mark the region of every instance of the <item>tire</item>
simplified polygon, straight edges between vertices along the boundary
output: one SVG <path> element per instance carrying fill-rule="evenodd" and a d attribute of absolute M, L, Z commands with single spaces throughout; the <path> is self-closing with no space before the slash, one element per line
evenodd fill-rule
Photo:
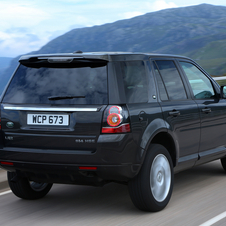
<path fill-rule="evenodd" d="M 50 190 L 52 186 L 52 183 L 41 183 L 30 181 L 26 178 L 25 177 L 21 178 L 18 178 L 18 180 L 13 180 L 11 179 L 15 178 L 16 174 L 15 172 L 7 172 L 8 182 L 10 188 L 14 194 L 18 197 L 23 199 L 32 200 L 39 199 L 45 196 Z"/>
<path fill-rule="evenodd" d="M 222 166 L 225 171 L 226 171 L 226 157 L 224 158 L 222 158 L 221 161 Z"/>
<path fill-rule="evenodd" d="M 134 178 L 128 183 L 129 193 L 133 203 L 137 208 L 144 211 L 155 212 L 159 211 L 165 208 L 169 201 L 170 200 L 173 188 L 174 177 L 172 160 L 166 148 L 161 145 L 157 144 L 151 144 L 147 152 L 146 157 L 138 175 Z"/>

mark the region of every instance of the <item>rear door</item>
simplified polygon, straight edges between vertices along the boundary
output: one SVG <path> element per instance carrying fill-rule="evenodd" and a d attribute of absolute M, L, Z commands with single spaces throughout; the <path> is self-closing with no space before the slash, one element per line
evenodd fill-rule
<path fill-rule="evenodd" d="M 119 84 L 123 85 L 122 89 L 124 91 L 122 96 L 125 96 L 126 105 L 129 111 L 131 121 L 131 125 L 133 138 L 137 145 L 141 145 L 144 149 L 149 138 L 144 132 L 149 124 L 149 126 L 156 119 L 162 119 L 162 113 L 159 105 L 156 99 L 156 88 L 154 84 L 154 80 L 152 75 L 150 75 L 151 71 L 150 64 L 148 60 L 134 60 L 132 61 L 127 61 L 117 62 L 116 66 L 117 72 L 116 71 L 117 76 L 121 75 L 120 76 Z M 145 137 L 144 139 L 143 134 Z"/>
<path fill-rule="evenodd" d="M 107 61 L 78 60 L 76 59 L 69 63 L 61 57 L 60 62 L 56 62 L 56 57 L 51 63 L 51 58 L 46 59 L 36 59 L 23 61 L 16 72 L 3 98 L 1 109 L 2 129 L 4 133 L 4 148 L 28 148 L 62 150 L 77 150 L 82 152 L 87 151 L 91 152 L 95 151 L 97 138 L 101 130 L 101 124 L 103 112 L 108 103 L 107 76 Z"/>
<path fill-rule="evenodd" d="M 181 167 L 185 168 L 194 165 L 194 164 L 198 158 L 198 154 L 200 138 L 200 119 L 198 107 L 196 102 L 190 98 L 190 93 L 189 93 L 186 85 L 183 81 L 181 75 L 178 70 L 175 61 L 172 59 L 155 59 L 153 63 L 159 91 L 160 105 L 162 109 L 164 118 L 167 124 L 167 128 L 169 129 L 169 133 L 174 137 L 175 144 L 178 151 L 177 155 L 178 163 L 178 170 Z"/>

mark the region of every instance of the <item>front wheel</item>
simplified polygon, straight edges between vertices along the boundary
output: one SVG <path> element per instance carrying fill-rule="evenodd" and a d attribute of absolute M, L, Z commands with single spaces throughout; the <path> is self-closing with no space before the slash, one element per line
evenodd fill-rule
<path fill-rule="evenodd" d="M 142 167 L 138 175 L 129 182 L 128 185 L 130 196 L 135 206 L 139 209 L 145 211 L 149 211 L 154 212 L 159 211 L 165 208 L 169 201 L 170 200 L 173 188 L 173 183 L 174 177 L 172 160 L 166 148 L 161 145 L 157 144 L 151 144 L 149 150 L 148 150 Z"/>
<path fill-rule="evenodd" d="M 52 183 L 40 183 L 32 181 L 30 181 L 26 178 L 20 178 L 17 180 L 16 181 L 12 180 L 16 175 L 16 173 L 14 172 L 7 172 L 8 181 L 10 188 L 15 195 L 20 198 L 30 200 L 39 199 L 45 196 L 50 190 L 52 186 Z"/>

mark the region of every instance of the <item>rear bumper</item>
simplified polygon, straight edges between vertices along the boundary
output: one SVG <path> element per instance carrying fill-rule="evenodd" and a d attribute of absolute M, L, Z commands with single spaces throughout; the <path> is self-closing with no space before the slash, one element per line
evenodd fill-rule
<path fill-rule="evenodd" d="M 88 166 L 86 165 L 76 165 L 67 164 L 69 165 L 53 164 L 46 164 L 29 162 L 12 162 L 14 166 L 1 164 L 0 167 L 8 171 L 16 171 L 18 174 L 18 176 L 25 177 L 29 178 L 32 181 L 53 183 L 74 184 L 90 185 L 94 185 L 99 186 L 105 183 L 113 181 L 118 182 L 127 182 L 129 179 L 134 177 L 137 173 L 140 166 L 135 164 L 125 165 L 95 165 L 95 170 L 80 170 L 79 168 L 82 166 Z"/>
<path fill-rule="evenodd" d="M 32 180 L 39 182 L 64 183 L 79 184 L 88 184 L 95 185 L 111 181 L 126 182 L 138 173 L 141 165 L 142 155 L 143 151 L 133 141 L 131 134 L 128 134 L 116 141 L 116 136 L 113 143 L 111 139 L 102 139 L 103 137 L 98 141 L 96 150 L 63 150 L 41 149 L 18 148 L 14 147 L 8 147 L 0 148 L 0 167 L 9 171 L 17 171 L 21 176 L 25 176 Z M 95 170 L 86 170 L 79 168 L 83 166 L 95 167 Z M 12 164 L 8 165 L 3 162 L 8 162 Z"/>

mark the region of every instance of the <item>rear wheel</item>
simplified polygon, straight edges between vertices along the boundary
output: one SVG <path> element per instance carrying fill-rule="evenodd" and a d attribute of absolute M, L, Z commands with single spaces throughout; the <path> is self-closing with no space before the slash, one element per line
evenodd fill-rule
<path fill-rule="evenodd" d="M 222 158 L 221 161 L 222 166 L 225 171 L 226 171 L 226 157 L 224 158 Z"/>
<path fill-rule="evenodd" d="M 30 181 L 26 178 L 20 178 L 14 181 L 13 178 L 15 178 L 16 174 L 15 172 L 7 172 L 8 182 L 10 187 L 12 191 L 17 197 L 30 200 L 39 199 L 45 196 L 50 190 L 52 186 L 52 183 L 40 183 L 32 181 Z"/>
<path fill-rule="evenodd" d="M 135 206 L 139 209 L 145 211 L 150 211 L 154 212 L 159 211 L 166 207 L 171 197 L 173 186 L 173 181 L 174 177 L 172 160 L 166 148 L 161 145 L 157 144 L 151 144 L 142 167 L 138 175 L 133 179 L 128 184 L 130 196 Z"/>

